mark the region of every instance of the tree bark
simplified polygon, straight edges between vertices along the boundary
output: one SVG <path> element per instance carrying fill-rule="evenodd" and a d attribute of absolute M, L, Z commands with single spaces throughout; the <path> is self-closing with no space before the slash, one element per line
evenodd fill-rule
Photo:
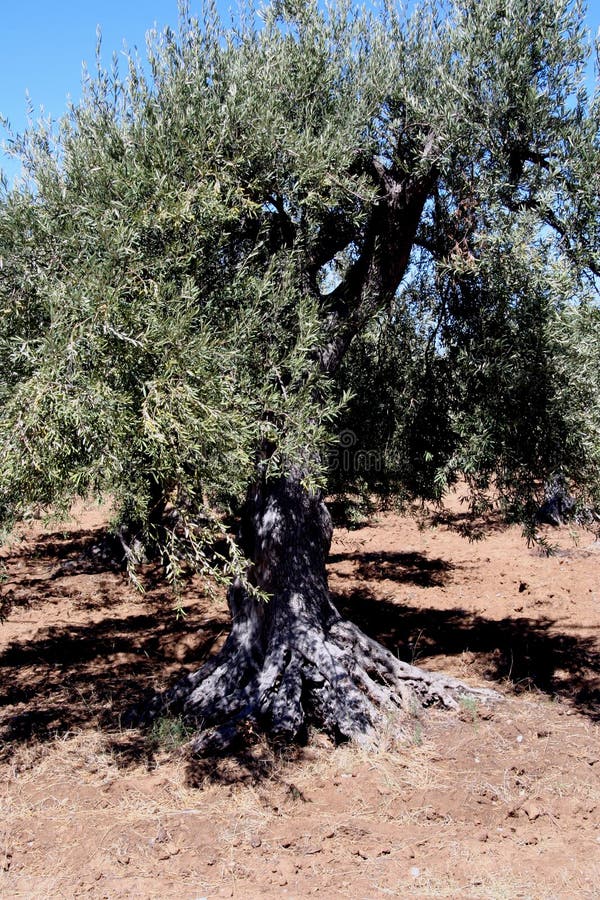
<path fill-rule="evenodd" d="M 418 706 L 436 703 L 455 709 L 461 696 L 473 695 L 485 701 L 497 696 L 492 691 L 470 688 L 453 679 L 405 664 L 350 622 L 343 620 L 329 597 L 326 565 L 332 534 L 332 521 L 321 494 L 306 491 L 299 471 L 289 475 L 255 485 L 248 496 L 241 531 L 241 544 L 251 564 L 249 578 L 269 599 L 263 602 L 250 595 L 238 579 L 230 588 L 228 598 L 232 619 L 232 630 L 222 650 L 197 671 L 186 676 L 170 690 L 154 699 L 145 718 L 153 718 L 164 713 L 181 714 L 200 728 L 191 745 L 196 752 L 203 754 L 221 753 L 258 730 L 286 740 L 303 741 L 311 723 L 327 732 L 335 741 L 354 740 L 372 744 L 383 724 L 392 722 L 400 733 L 405 719 L 414 715 Z"/>

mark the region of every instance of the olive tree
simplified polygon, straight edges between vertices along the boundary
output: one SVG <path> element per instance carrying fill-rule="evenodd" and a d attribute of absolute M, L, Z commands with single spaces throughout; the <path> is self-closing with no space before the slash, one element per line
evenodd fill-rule
<path fill-rule="evenodd" d="M 588 499 L 598 499 L 599 430 L 597 333 L 599 97 L 586 94 L 584 72 L 591 50 L 580 6 L 567 0 L 426 0 L 409 15 L 389 2 L 370 10 L 292 0 L 243 10 L 234 27 L 225 27 L 209 3 L 198 21 L 182 5 L 178 30 L 149 35 L 147 61 L 131 55 L 124 75 L 116 62 L 85 77 L 83 97 L 55 128 L 42 122 L 12 141 L 26 176 L 1 196 L 0 514 L 7 525 L 34 503 L 61 510 L 78 494 L 110 493 L 130 563 L 141 545 L 158 547 L 176 585 L 193 569 L 227 580 L 232 625 L 223 650 L 151 703 L 148 716 L 170 709 L 198 723 L 197 751 L 226 748 L 250 727 L 298 740 L 314 722 L 337 739 L 372 739 L 383 719 L 421 703 L 455 706 L 462 693 L 490 694 L 406 664 L 341 616 L 329 596 L 326 565 L 333 527 L 325 496 L 364 488 L 369 493 L 438 499 L 459 476 L 471 486 L 475 504 L 492 495 L 518 514 L 527 515 L 542 481 L 558 472 Z M 369 475 L 330 465 L 336 434 L 346 427 L 380 463 Z"/>

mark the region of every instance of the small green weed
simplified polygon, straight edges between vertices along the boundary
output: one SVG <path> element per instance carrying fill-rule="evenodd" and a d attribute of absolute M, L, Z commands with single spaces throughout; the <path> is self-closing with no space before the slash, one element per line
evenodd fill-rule
<path fill-rule="evenodd" d="M 178 748 L 189 741 L 194 733 L 194 729 L 187 724 L 182 717 L 160 717 L 153 723 L 148 740 L 154 749 L 173 750 Z"/>
<path fill-rule="evenodd" d="M 470 719 L 475 726 L 478 721 L 478 717 L 477 702 L 475 698 L 471 696 L 462 696 L 459 701 L 464 719 Z"/>

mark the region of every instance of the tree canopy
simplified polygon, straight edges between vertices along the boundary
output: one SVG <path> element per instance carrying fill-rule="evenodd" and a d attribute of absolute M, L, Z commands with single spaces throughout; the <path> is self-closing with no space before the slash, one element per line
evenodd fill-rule
<path fill-rule="evenodd" d="M 530 518 L 548 479 L 559 474 L 586 504 L 600 501 L 600 344 L 598 336 L 600 93 L 586 88 L 585 68 L 593 51 L 580 4 L 569 0 L 424 0 L 409 13 L 390 2 L 366 10 L 345 2 L 324 6 L 312 0 L 277 1 L 257 10 L 247 6 L 227 29 L 209 1 L 198 20 L 182 5 L 178 30 L 149 35 L 147 61 L 130 56 L 124 73 L 117 61 L 86 76 L 82 98 L 56 126 L 38 122 L 12 142 L 25 176 L 0 196 L 0 518 L 8 525 L 34 504 L 60 510 L 75 496 L 106 492 L 113 498 L 119 522 L 146 540 L 158 535 L 174 579 L 185 565 L 243 578 L 245 551 L 232 540 L 227 523 L 241 511 L 249 486 L 299 473 L 306 491 L 438 499 L 461 477 L 470 487 L 475 507 L 492 500 L 523 519 Z M 377 466 L 332 466 L 337 434 L 351 432 L 356 449 L 376 454 Z M 230 550 L 214 556 L 215 536 L 226 538 Z M 252 578 L 245 588 L 269 592 Z"/>

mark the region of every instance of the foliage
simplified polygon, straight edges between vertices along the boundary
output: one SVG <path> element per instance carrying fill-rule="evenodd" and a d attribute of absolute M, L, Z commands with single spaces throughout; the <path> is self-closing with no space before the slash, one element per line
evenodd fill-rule
<path fill-rule="evenodd" d="M 342 2 L 324 10 L 315 1 L 302 0 L 243 11 L 235 29 L 225 29 L 209 2 L 199 23 L 182 5 L 178 30 L 149 35 L 147 65 L 130 56 L 125 76 L 116 64 L 86 77 L 83 98 L 56 127 L 39 122 L 12 143 L 25 168 L 24 180 L 0 196 L 0 517 L 5 523 L 23 516 L 32 502 L 59 510 L 75 495 L 105 492 L 113 496 L 118 523 L 162 547 L 175 580 L 189 564 L 230 576 L 244 572 L 225 525 L 259 471 L 268 476 L 300 467 L 310 487 L 328 483 L 337 492 L 357 486 L 354 471 L 327 472 L 327 452 L 337 428 L 353 428 L 360 446 L 378 453 L 385 465 L 361 480 L 366 490 L 439 498 L 460 475 L 467 478 L 479 503 L 491 484 L 510 507 L 526 515 L 540 483 L 557 471 L 598 501 L 599 409 L 597 332 L 599 97 L 587 98 L 583 73 L 589 51 L 579 5 L 563 0 L 457 0 L 446 7 L 427 0 L 408 17 L 389 3 L 369 13 Z M 224 536 L 230 550 L 216 562 L 210 546 Z"/>
<path fill-rule="evenodd" d="M 447 488 L 461 479 L 470 487 L 471 509 L 480 511 L 496 500 L 512 518 L 530 521 L 543 497 L 544 485 L 559 473 L 566 474 L 582 503 L 596 507 L 600 501 L 599 484 L 600 459 L 598 394 L 600 369 L 598 305 L 578 286 L 572 268 L 563 260 L 555 260 L 545 241 L 532 245 L 522 227 L 512 227 L 510 244 L 494 237 L 495 253 L 473 258 L 472 269 L 466 273 L 446 268 L 419 271 L 396 300 L 392 314 L 379 319 L 352 347 L 340 375 L 353 396 L 344 416 L 345 427 L 355 433 L 357 447 L 382 447 L 382 465 L 344 474 L 334 471 L 331 485 L 346 492 L 357 475 L 363 490 L 377 489 L 383 494 L 442 500 Z"/>

